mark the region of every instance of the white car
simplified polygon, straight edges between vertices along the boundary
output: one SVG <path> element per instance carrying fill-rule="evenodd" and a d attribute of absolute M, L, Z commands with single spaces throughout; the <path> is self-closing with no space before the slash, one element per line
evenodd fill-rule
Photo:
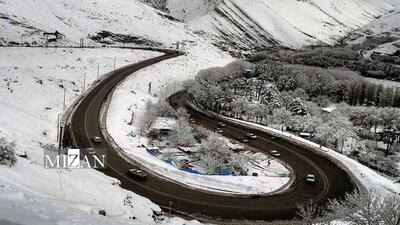
<path fill-rule="evenodd" d="M 97 144 L 101 143 L 101 138 L 99 136 L 95 136 L 94 138 L 93 136 L 93 142 Z"/>
<path fill-rule="evenodd" d="M 315 176 L 312 174 L 308 174 L 306 178 L 306 182 L 309 183 L 315 183 L 316 181 Z"/>
<path fill-rule="evenodd" d="M 251 133 L 249 133 L 245 135 L 247 136 L 246 137 L 250 139 L 253 139 L 254 140 L 258 138 L 255 134 Z"/>
<path fill-rule="evenodd" d="M 280 157 L 281 156 L 279 152 L 275 150 L 272 150 L 271 152 L 270 150 L 270 154 L 275 157 Z"/>

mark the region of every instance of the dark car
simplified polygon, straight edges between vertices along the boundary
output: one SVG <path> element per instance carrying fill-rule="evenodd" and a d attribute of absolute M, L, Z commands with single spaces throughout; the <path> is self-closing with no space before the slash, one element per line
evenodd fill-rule
<path fill-rule="evenodd" d="M 280 135 L 273 133 L 275 134 L 271 134 L 271 138 L 274 139 L 280 139 Z"/>
<path fill-rule="evenodd" d="M 147 173 L 139 169 L 130 169 L 128 173 L 129 173 L 129 175 L 135 178 L 140 179 L 146 179 L 148 175 Z"/>
<path fill-rule="evenodd" d="M 218 122 L 217 125 L 219 128 L 222 128 L 226 126 L 223 122 Z"/>
<path fill-rule="evenodd" d="M 96 154 L 96 150 L 95 152 L 94 148 L 87 148 L 87 151 L 88 153 L 94 155 L 92 154 Z"/>
<path fill-rule="evenodd" d="M 237 138 L 236 138 L 239 142 L 246 143 L 250 142 L 249 141 L 246 137 L 239 137 Z"/>

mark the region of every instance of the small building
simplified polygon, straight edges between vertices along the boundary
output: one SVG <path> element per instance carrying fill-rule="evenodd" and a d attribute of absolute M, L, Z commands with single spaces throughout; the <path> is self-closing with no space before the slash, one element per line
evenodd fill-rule
<path fill-rule="evenodd" d="M 298 135 L 303 138 L 309 139 L 311 135 L 310 133 L 302 132 Z"/>
<path fill-rule="evenodd" d="M 174 118 L 164 117 L 157 117 L 150 127 L 150 129 L 149 130 L 154 132 L 155 131 L 160 133 L 161 134 L 167 134 L 174 130 L 176 126 L 176 121 Z"/>

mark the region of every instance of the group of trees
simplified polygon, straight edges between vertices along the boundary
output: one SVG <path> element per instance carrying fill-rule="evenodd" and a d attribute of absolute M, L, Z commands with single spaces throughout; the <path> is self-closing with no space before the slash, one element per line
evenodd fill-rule
<path fill-rule="evenodd" d="M 265 82 L 271 82 L 275 83 L 279 91 L 295 91 L 304 92 L 306 98 L 312 99 L 324 96 L 332 102 L 340 102 L 345 101 L 351 105 L 365 105 L 372 106 L 372 105 L 385 107 L 387 106 L 400 107 L 400 88 L 386 87 L 369 82 L 364 79 L 358 74 L 349 70 L 337 68 L 331 68 L 327 69 L 318 67 L 309 66 L 291 65 L 267 60 L 257 64 L 257 69 L 258 79 Z"/>
<path fill-rule="evenodd" d="M 247 161 L 246 157 L 240 154 L 235 153 L 228 148 L 225 141 L 212 132 L 202 127 L 193 127 L 189 122 L 189 115 L 185 109 L 179 107 L 176 111 L 168 104 L 164 100 L 160 100 L 155 103 L 149 102 L 146 105 L 146 112 L 144 117 L 142 118 L 143 130 L 149 137 L 159 139 L 161 134 L 154 134 L 153 131 L 148 131 L 153 122 L 155 117 L 172 117 L 176 118 L 176 124 L 173 130 L 166 137 L 171 147 L 194 147 L 197 143 L 201 144 L 197 152 L 194 157 L 198 159 L 198 163 L 204 168 L 207 174 L 218 174 L 224 172 L 228 172 L 237 175 L 247 175 L 246 170 L 243 168 Z"/>
<path fill-rule="evenodd" d="M 247 171 L 244 167 L 248 161 L 247 157 L 244 155 L 235 153 L 227 147 L 226 143 L 219 137 L 215 134 L 211 134 L 207 138 L 202 140 L 200 148 L 198 150 L 197 156 L 201 165 L 206 170 L 208 174 L 217 174 L 225 172 L 229 172 L 230 174 L 243 175 L 247 175 Z"/>
<path fill-rule="evenodd" d="M 256 61 L 266 60 L 271 60 L 294 64 L 299 64 L 324 68 L 330 68 L 334 67 L 339 68 L 344 68 L 361 73 L 363 76 L 379 78 L 379 79 L 400 80 L 400 66 L 394 63 L 377 60 L 372 60 L 363 58 L 361 52 L 357 50 L 352 50 L 351 48 L 337 47 L 333 48 L 327 47 L 318 47 L 314 48 L 308 48 L 297 51 L 286 49 L 270 52 L 261 52 L 250 58 Z"/>
<path fill-rule="evenodd" d="M 311 202 L 305 205 L 299 205 L 298 214 L 303 224 L 308 225 L 318 224 L 323 225 L 335 224 L 331 221 L 340 221 L 350 225 L 400 225 L 400 201 L 398 197 L 392 196 L 384 197 L 373 191 L 368 191 L 364 190 L 360 191 L 357 190 L 351 194 L 347 194 L 343 200 L 331 200 L 326 207 L 321 207 Z"/>
<path fill-rule="evenodd" d="M 175 111 L 167 101 L 163 99 L 159 99 L 158 101 L 154 103 L 151 101 L 146 102 L 146 111 L 143 116 L 139 122 L 139 130 L 141 135 L 146 135 L 149 133 L 149 129 L 156 117 L 175 117 L 177 116 Z"/>
<path fill-rule="evenodd" d="M 398 119 L 400 115 L 400 88 L 396 89 L 366 82 L 358 73 L 346 69 L 334 68 L 323 68 L 299 65 L 292 65 L 276 60 L 269 59 L 257 63 L 256 77 L 249 78 L 224 75 L 224 79 L 212 79 L 213 69 L 206 70 L 209 76 L 198 76 L 186 86 L 196 102 L 213 111 L 221 114 L 283 129 L 297 133 L 306 132 L 311 134 L 311 140 L 346 154 L 373 168 L 393 176 L 397 175 L 399 171 L 395 165 L 399 157 L 395 154 L 398 150 L 400 124 Z M 345 49 L 341 53 L 338 49 L 334 50 L 319 49 L 309 53 L 300 53 L 296 56 L 291 56 L 281 52 L 279 56 L 290 59 L 292 57 L 303 57 L 321 54 L 327 57 L 354 60 L 361 57 L 353 51 Z M 337 112 L 321 114 L 321 108 L 333 103 L 337 105 Z M 383 141 L 387 149 L 382 149 L 377 145 L 377 141 Z M 381 131 L 378 136 L 375 132 L 379 126 Z M 346 151 L 342 151 L 346 143 L 352 143 L 347 145 Z M 371 145 L 369 141 L 376 144 Z"/>
<path fill-rule="evenodd" d="M 0 137 L 0 165 L 12 166 L 15 164 L 17 160 L 15 152 L 15 143 L 13 142 L 9 142 L 5 139 L 6 138 Z"/>
<path fill-rule="evenodd" d="M 238 60 L 231 63 L 230 63 L 223 67 L 214 67 L 206 69 L 200 70 L 196 77 L 198 79 L 204 80 L 210 83 L 215 83 L 228 80 L 239 78 L 243 76 L 243 72 L 248 69 L 250 70 L 254 70 L 254 65 L 246 61 Z"/>

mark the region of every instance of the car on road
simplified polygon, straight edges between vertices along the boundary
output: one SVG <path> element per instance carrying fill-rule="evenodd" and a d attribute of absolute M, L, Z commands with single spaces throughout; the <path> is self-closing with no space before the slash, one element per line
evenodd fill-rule
<path fill-rule="evenodd" d="M 189 122 L 193 124 L 195 123 L 195 120 L 194 119 L 190 119 Z"/>
<path fill-rule="evenodd" d="M 222 122 L 218 122 L 217 125 L 219 128 L 222 128 L 226 126 L 227 125 Z"/>
<path fill-rule="evenodd" d="M 129 173 L 130 176 L 138 179 L 146 179 L 148 175 L 147 173 L 139 169 L 129 169 L 128 173 Z"/>
<path fill-rule="evenodd" d="M 250 141 L 245 137 L 239 137 L 235 139 L 238 140 L 238 141 L 243 143 L 247 143 Z"/>
<path fill-rule="evenodd" d="M 280 139 L 280 135 L 273 133 L 272 135 L 271 133 L 271 138 L 274 139 Z"/>
<path fill-rule="evenodd" d="M 95 148 L 87 148 L 87 152 L 90 154 L 96 154 L 95 150 L 93 149 Z"/>
<path fill-rule="evenodd" d="M 270 154 L 275 157 L 280 157 L 281 156 L 279 152 L 275 150 L 272 150 L 271 152 L 270 150 Z"/>
<path fill-rule="evenodd" d="M 98 136 L 94 136 L 93 138 L 93 142 L 97 144 L 101 143 L 101 138 Z"/>
<path fill-rule="evenodd" d="M 251 133 L 247 133 L 246 136 L 247 138 L 252 139 L 254 140 L 258 138 L 255 134 Z"/>
<path fill-rule="evenodd" d="M 312 184 L 316 182 L 315 176 L 312 174 L 308 174 L 306 178 L 306 182 Z"/>
<path fill-rule="evenodd" d="M 217 128 L 216 131 L 218 133 L 222 133 L 223 131 L 223 129 L 221 128 Z"/>

